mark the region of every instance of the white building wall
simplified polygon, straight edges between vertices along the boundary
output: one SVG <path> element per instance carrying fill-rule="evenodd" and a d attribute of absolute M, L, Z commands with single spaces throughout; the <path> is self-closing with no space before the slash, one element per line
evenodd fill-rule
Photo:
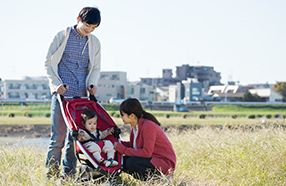
<path fill-rule="evenodd" d="M 115 98 L 124 99 L 125 97 L 126 87 L 127 83 L 126 72 L 114 71 L 103 71 L 101 72 L 100 73 L 100 78 L 98 82 L 97 92 L 96 96 L 99 101 L 104 102 L 108 102 L 111 98 Z"/>
<path fill-rule="evenodd" d="M 282 98 L 284 97 L 270 88 L 265 88 L 267 89 L 251 89 L 248 91 L 252 94 L 256 94 L 255 93 L 259 96 L 262 97 L 267 98 L 267 101 L 270 102 L 282 102 Z"/>
<path fill-rule="evenodd" d="M 127 96 L 130 97 L 136 98 L 140 100 L 141 101 L 148 101 L 146 102 L 154 101 L 155 99 L 154 90 L 152 86 L 144 84 L 129 84 L 128 87 L 129 85 L 128 89 L 129 91 Z"/>
<path fill-rule="evenodd" d="M 282 102 L 283 98 L 284 97 L 280 94 L 274 91 L 271 91 L 270 97 L 269 98 L 269 102 Z"/>
<path fill-rule="evenodd" d="M 177 88 L 177 85 L 169 85 L 169 100 L 167 101 L 172 102 L 176 102 L 177 100 L 176 101 L 177 95 L 177 90 L 176 92 Z"/>
<path fill-rule="evenodd" d="M 20 101 L 29 100 L 37 100 L 50 99 L 51 97 L 50 90 L 48 84 L 48 79 L 45 77 L 25 77 L 24 79 L 20 80 L 4 80 L 3 83 L 3 98 L 6 100 L 16 100 Z"/>

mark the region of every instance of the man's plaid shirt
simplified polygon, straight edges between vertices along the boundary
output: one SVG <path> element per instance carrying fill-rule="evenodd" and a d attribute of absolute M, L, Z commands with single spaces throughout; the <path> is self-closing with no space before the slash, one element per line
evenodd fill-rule
<path fill-rule="evenodd" d="M 72 27 L 62 58 L 58 66 L 58 73 L 63 83 L 68 85 L 68 90 L 62 95 L 69 97 L 78 96 L 83 97 L 81 96 L 86 96 L 86 78 L 88 71 L 89 54 L 88 53 L 88 40 L 87 36 L 82 36 L 76 31 L 74 27 Z"/>

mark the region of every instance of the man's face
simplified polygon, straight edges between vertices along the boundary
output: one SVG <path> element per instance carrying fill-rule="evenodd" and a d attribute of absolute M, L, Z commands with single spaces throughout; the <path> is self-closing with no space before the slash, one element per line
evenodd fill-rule
<path fill-rule="evenodd" d="M 95 30 L 95 28 L 99 25 L 97 24 L 89 24 L 85 22 L 82 22 L 79 16 L 78 20 L 78 24 L 76 28 L 79 33 L 81 36 L 85 36 L 89 34 Z"/>

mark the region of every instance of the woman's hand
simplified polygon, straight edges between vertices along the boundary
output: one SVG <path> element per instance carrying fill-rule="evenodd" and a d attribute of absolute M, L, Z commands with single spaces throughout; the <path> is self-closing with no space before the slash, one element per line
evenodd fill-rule
<path fill-rule="evenodd" d="M 114 142 L 114 150 L 118 144 L 118 142 Z"/>

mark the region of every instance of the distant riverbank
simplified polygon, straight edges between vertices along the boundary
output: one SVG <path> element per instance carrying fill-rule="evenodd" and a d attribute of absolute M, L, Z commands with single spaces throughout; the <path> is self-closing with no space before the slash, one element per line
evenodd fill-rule
<path fill-rule="evenodd" d="M 187 130 L 197 130 L 203 127 L 207 127 L 220 130 L 224 128 L 230 129 L 233 130 L 237 130 L 250 131 L 262 129 L 264 128 L 273 129 L 281 128 L 286 129 L 286 125 L 285 122 L 280 122 L 276 123 L 266 123 L 238 124 L 229 124 L 225 123 L 219 124 L 213 124 L 209 125 L 205 124 L 167 124 L 160 126 L 162 127 L 164 131 L 177 130 L 181 132 Z M 15 137 L 36 138 L 48 138 L 50 137 L 51 125 L 49 124 L 11 124 L 9 125 L 0 125 L 0 137 Z M 129 134 L 130 130 L 130 126 L 129 125 L 125 125 L 119 124 L 120 125 L 116 125 L 121 129 L 121 133 L 124 134 Z"/>

